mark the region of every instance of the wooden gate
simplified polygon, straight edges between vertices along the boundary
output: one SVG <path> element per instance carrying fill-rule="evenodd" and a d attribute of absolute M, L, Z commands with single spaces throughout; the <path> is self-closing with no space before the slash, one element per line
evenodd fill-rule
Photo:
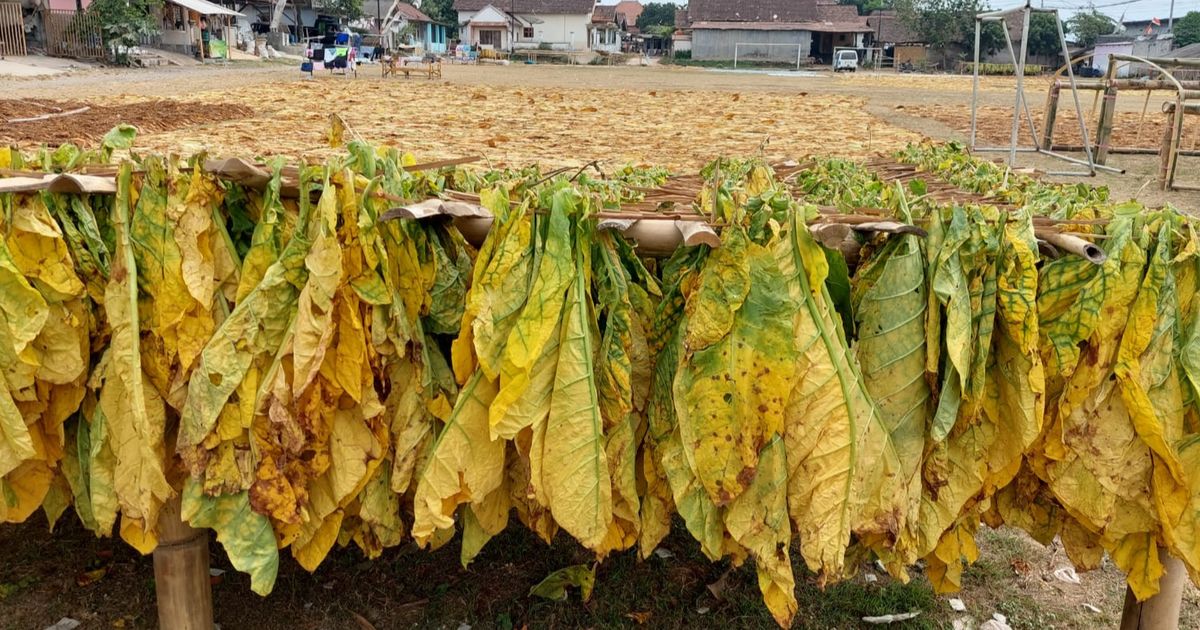
<path fill-rule="evenodd" d="M 45 30 L 47 53 L 52 56 L 85 59 L 103 59 L 106 55 L 106 50 L 103 43 L 101 27 L 97 16 L 84 12 L 65 10 L 47 10 L 42 13 Z"/>
<path fill-rule="evenodd" d="M 0 56 L 26 56 L 26 45 L 21 3 L 13 2 L 0 2 Z"/>

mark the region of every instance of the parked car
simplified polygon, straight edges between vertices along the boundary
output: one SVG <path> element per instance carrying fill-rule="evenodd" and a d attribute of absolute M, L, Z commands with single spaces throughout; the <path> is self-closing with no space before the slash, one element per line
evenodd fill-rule
<path fill-rule="evenodd" d="M 855 72 L 858 66 L 858 55 L 856 51 L 852 50 L 840 50 L 836 52 L 832 69 L 836 72 L 848 71 Z"/>

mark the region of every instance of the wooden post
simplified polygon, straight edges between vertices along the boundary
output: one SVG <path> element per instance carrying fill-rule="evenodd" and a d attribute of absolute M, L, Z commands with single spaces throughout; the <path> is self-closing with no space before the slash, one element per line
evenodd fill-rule
<path fill-rule="evenodd" d="M 1040 146 L 1048 150 L 1052 150 L 1053 144 L 1053 136 L 1056 122 L 1058 106 L 1060 94 L 1060 86 L 1056 83 L 1051 86 L 1047 99 L 1043 122 L 1044 127 L 1043 132 L 1043 137 Z"/>
<path fill-rule="evenodd" d="M 1097 145 L 1095 160 L 1097 164 L 1106 165 L 1113 127 L 1113 121 L 1116 108 L 1117 88 L 1111 85 L 1104 90 L 1096 141 Z"/>
<path fill-rule="evenodd" d="M 1170 156 L 1173 149 L 1174 125 L 1170 124 L 1165 125 L 1164 133 L 1160 150 L 1160 161 L 1159 174 L 1160 190 L 1168 191 L 1172 179 L 1170 174 L 1171 162 Z"/>
<path fill-rule="evenodd" d="M 1127 589 L 1120 630 L 1178 630 L 1183 590 L 1188 579 L 1186 570 L 1181 560 L 1169 556 L 1165 549 L 1160 548 L 1159 553 L 1164 569 L 1164 574 L 1161 579 L 1159 593 L 1143 602 L 1138 602 L 1130 589 Z"/>
<path fill-rule="evenodd" d="M 177 495 L 163 506 L 159 519 L 159 545 L 153 553 L 159 625 L 164 630 L 212 630 L 214 626 L 209 564 L 208 534 L 206 530 L 197 530 L 181 520 L 180 499 Z"/>

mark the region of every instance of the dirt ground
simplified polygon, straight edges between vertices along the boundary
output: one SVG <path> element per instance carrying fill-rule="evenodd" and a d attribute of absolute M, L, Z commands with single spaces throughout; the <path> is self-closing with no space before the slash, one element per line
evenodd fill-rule
<path fill-rule="evenodd" d="M 129 70 L 109 69 L 77 72 L 50 78 L 0 79 L 0 93 L 14 97 L 80 101 L 104 106 L 151 103 L 168 99 L 207 104 L 219 113 L 249 106 L 254 115 L 222 117 L 141 135 L 139 148 L 187 153 L 203 150 L 217 156 L 284 155 L 319 159 L 330 152 L 324 139 L 330 113 L 338 112 L 362 139 L 399 146 L 426 160 L 480 154 L 493 166 L 538 163 L 554 166 L 576 166 L 595 160 L 610 168 L 629 163 L 652 163 L 693 171 L 717 156 L 762 155 L 773 158 L 796 158 L 813 153 L 858 157 L 894 150 L 920 137 L 965 140 L 971 92 L 970 76 L 927 76 L 863 73 L 836 76 L 829 73 L 736 72 L 674 67 L 508 66 L 446 66 L 443 80 L 382 78 L 377 67 L 365 66 L 357 78 L 321 74 L 305 80 L 290 62 Z M 1117 198 L 1136 198 L 1151 205 L 1172 204 L 1191 211 L 1200 210 L 1200 193 L 1162 193 L 1154 182 L 1158 169 L 1157 155 L 1113 155 L 1108 164 L 1126 171 L 1124 175 L 1102 173 L 1089 182 L 1109 187 Z M 1142 128 L 1140 145 L 1154 146 L 1162 116 L 1157 95 L 1148 106 L 1139 95 L 1119 98 L 1118 140 Z M 980 86 L 981 128 L 992 131 L 1009 129 L 1014 86 L 1012 77 L 984 77 Z M 1041 156 L 1020 155 L 1017 164 L 1050 171 L 1079 170 L 1073 165 Z M 1031 77 L 1026 90 L 1039 124 L 1048 80 Z M 1200 184 L 1200 158 L 1183 158 L 1178 166 L 1179 182 Z M 1071 142 L 1078 134 L 1065 98 L 1060 115 L 1061 142 Z M 1200 119 L 1185 139 L 1200 139 Z"/>
<path fill-rule="evenodd" d="M 325 133 L 335 112 L 364 140 L 400 146 L 426 160 L 481 154 L 491 165 L 577 165 L 596 159 L 609 168 L 640 161 L 690 171 L 717 157 L 761 154 L 771 158 L 798 158 L 810 154 L 863 157 L 896 149 L 922 137 L 964 140 L 971 90 L 970 77 L 722 72 L 670 67 L 448 66 L 443 80 L 383 79 L 369 66 L 356 78 L 323 75 L 305 80 L 290 63 L 138 70 L 89 70 L 46 78 L 0 79 L 0 94 L 25 103 L 0 102 L 0 121 L 27 116 L 29 111 L 93 107 L 77 117 L 0 126 L 0 138 L 27 146 L 33 140 L 93 139 L 118 117 L 143 126 L 137 148 L 185 153 L 206 150 L 217 156 L 283 155 L 314 159 L 330 154 Z M 528 596 L 528 589 L 556 568 L 590 561 L 584 551 L 565 539 L 548 548 L 515 526 L 489 545 L 470 570 L 459 567 L 457 542 L 431 554 L 405 545 L 369 562 L 353 549 L 335 552 L 313 576 L 284 557 L 274 594 L 264 599 L 250 593 L 245 577 L 231 570 L 219 546 L 213 544 L 214 592 L 218 621 L 223 628 L 283 629 L 428 627 L 455 628 L 588 627 L 774 627 L 759 599 L 753 571 L 705 562 L 685 531 L 675 531 L 664 546 L 672 555 L 638 562 L 633 554 L 621 554 L 599 565 L 596 592 L 590 602 L 551 603 Z M 920 611 L 922 616 L 892 628 L 948 628 L 961 619 L 970 629 L 999 612 L 1018 630 L 1115 627 L 1125 592 L 1120 573 L 1109 564 L 1071 584 L 1054 578 L 1054 571 L 1068 564 L 1061 548 L 1044 548 L 1017 531 L 1001 530 L 981 534 L 981 559 L 964 577 L 965 613 L 952 613 L 947 597 L 935 595 L 919 570 L 911 584 L 896 584 L 867 565 L 856 579 L 823 591 L 798 567 L 801 608 L 796 627 L 859 628 L 861 616 Z M 96 540 L 67 515 L 52 538 L 40 516 L 23 525 L 0 527 L 0 628 L 41 628 L 69 616 L 88 628 L 155 627 L 152 563 L 118 541 Z M 1127 170 L 1125 175 L 1102 174 L 1086 182 L 1111 187 L 1113 195 L 1200 212 L 1200 194 L 1157 191 L 1158 156 L 1115 155 L 1109 164 Z M 986 78 L 981 85 L 981 126 L 989 140 L 1002 140 L 1011 120 L 1012 78 Z M 1133 124 L 1162 124 L 1141 118 L 1142 100 L 1130 97 L 1119 100 L 1118 137 Z M 1200 628 L 1200 594 L 1190 586 L 1184 604 L 1183 628 Z M 1029 92 L 1039 126 L 1046 81 L 1033 78 Z M 1055 171 L 1071 165 L 1021 154 L 1019 164 Z M 1200 180 L 1200 158 L 1183 158 L 1180 179 Z M 1069 115 L 1063 115 L 1064 141 L 1070 141 Z"/>

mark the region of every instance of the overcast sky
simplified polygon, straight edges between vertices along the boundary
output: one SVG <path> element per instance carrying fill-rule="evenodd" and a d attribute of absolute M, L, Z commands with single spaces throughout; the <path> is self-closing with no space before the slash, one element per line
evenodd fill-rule
<path fill-rule="evenodd" d="M 1090 4 L 1096 6 L 1098 10 L 1120 21 L 1123 15 L 1126 21 L 1147 20 L 1156 17 L 1166 23 L 1172 0 L 1096 0 Z M 1062 9 L 1065 17 L 1079 9 L 1086 9 L 1089 3 L 1084 0 L 1034 0 L 1035 5 Z M 1175 0 L 1174 14 L 1177 18 L 1191 11 L 1200 11 L 1200 0 Z M 1010 8 L 1023 5 L 1025 0 L 990 0 L 991 6 L 996 9 Z M 673 0 L 675 4 L 686 5 L 688 0 Z M 603 4 L 616 4 L 615 0 L 603 0 Z M 744 0 L 750 3 L 754 0 Z M 649 0 L 642 0 L 644 4 Z"/>

